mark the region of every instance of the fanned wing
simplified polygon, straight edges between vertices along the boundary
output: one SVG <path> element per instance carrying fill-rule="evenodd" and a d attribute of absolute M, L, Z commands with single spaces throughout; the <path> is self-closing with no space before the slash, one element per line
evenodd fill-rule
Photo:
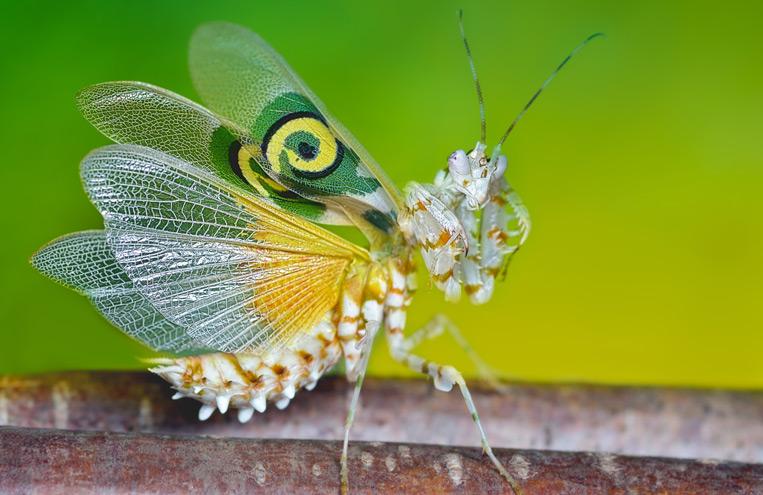
<path fill-rule="evenodd" d="M 107 244 L 106 235 L 104 231 L 86 231 L 71 234 L 58 238 L 39 250 L 32 258 L 31 262 L 40 272 L 57 282 L 87 296 L 98 310 L 112 323 L 128 335 L 154 349 L 179 354 L 196 354 L 204 351 L 186 333 L 182 327 L 169 321 L 151 305 L 148 299 L 139 292 L 119 264 Z"/>
<path fill-rule="evenodd" d="M 356 223 L 365 223 L 385 232 L 393 230 L 397 212 L 402 202 L 399 191 L 370 156 L 339 122 L 330 115 L 324 106 L 277 53 L 256 34 L 242 27 L 226 23 L 210 23 L 200 27 L 191 40 L 190 63 L 192 79 L 204 102 L 213 110 L 251 133 L 252 141 L 262 147 L 261 166 L 276 181 L 306 197 L 340 205 Z M 306 141 L 295 138 L 299 135 L 316 138 Z M 332 139 L 322 139 L 329 133 Z"/>
<path fill-rule="evenodd" d="M 163 316 L 186 329 L 189 337 L 203 346 L 222 351 L 235 352 L 275 348 L 289 343 L 298 334 L 311 328 L 336 304 L 344 275 L 353 261 L 369 259 L 366 251 L 312 224 L 280 210 L 256 197 L 244 197 L 227 183 L 180 160 L 151 149 L 137 146 L 117 145 L 96 150 L 83 160 L 82 175 L 86 190 L 105 220 L 109 245 L 119 263 L 139 290 Z"/>
<path fill-rule="evenodd" d="M 85 118 L 106 136 L 118 143 L 143 145 L 179 158 L 206 171 L 242 189 L 242 194 L 256 194 L 266 198 L 281 208 L 313 221 L 331 224 L 349 224 L 349 220 L 339 209 L 329 208 L 323 203 L 306 199 L 276 183 L 264 173 L 249 152 L 258 148 L 248 146 L 248 132 L 217 116 L 203 107 L 175 93 L 146 83 L 126 81 L 102 83 L 85 88 L 77 96 L 77 102 Z"/>

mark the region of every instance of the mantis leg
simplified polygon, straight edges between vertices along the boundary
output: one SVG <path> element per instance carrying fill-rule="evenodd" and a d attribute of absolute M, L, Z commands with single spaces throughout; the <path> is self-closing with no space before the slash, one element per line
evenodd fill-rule
<path fill-rule="evenodd" d="M 477 369 L 478 377 L 485 382 L 493 389 L 502 393 L 507 392 L 507 387 L 501 383 L 500 379 L 495 372 L 479 355 L 471 346 L 455 324 L 443 314 L 437 314 L 428 322 L 423 326 L 408 336 L 404 338 L 402 344 L 407 351 L 412 350 L 424 341 L 433 339 L 442 335 L 446 332 L 451 336 L 458 346 L 466 355 Z"/>
<path fill-rule="evenodd" d="M 370 338 L 365 340 L 359 361 L 356 366 L 357 371 L 357 375 L 345 422 L 344 434 L 342 451 L 340 459 L 340 471 L 341 483 L 340 487 L 341 495 L 347 495 L 349 490 L 348 475 L 348 450 L 350 430 L 354 420 L 357 409 L 360 394 L 367 368 L 373 339 Z M 378 323 L 374 322 L 378 326 Z"/>
<path fill-rule="evenodd" d="M 412 370 L 429 375 L 434 380 L 434 384 L 437 389 L 443 391 L 450 391 L 454 384 L 458 386 L 473 421 L 479 433 L 483 450 L 498 471 L 507 481 L 516 495 L 521 495 L 522 491 L 518 484 L 494 454 L 490 446 L 475 405 L 465 381 L 460 372 L 453 367 L 432 362 L 410 352 L 405 343 L 406 339 L 399 333 L 387 331 L 386 335 L 391 355 L 397 361 L 405 365 Z"/>

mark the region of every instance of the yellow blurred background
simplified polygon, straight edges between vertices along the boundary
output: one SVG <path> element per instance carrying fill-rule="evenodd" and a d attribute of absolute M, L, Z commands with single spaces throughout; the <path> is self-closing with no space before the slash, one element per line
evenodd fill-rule
<path fill-rule="evenodd" d="M 137 0 L 100 2 L 26 2 L 7 5 L 0 26 L 0 89 L 3 95 L 2 128 L 0 283 L 0 373 L 92 368 L 139 368 L 148 351 L 111 328 L 83 298 L 42 278 L 27 264 L 28 257 L 47 240 L 71 231 L 100 227 L 102 221 L 81 190 L 77 163 L 91 149 L 108 143 L 78 113 L 72 97 L 82 86 L 108 80 L 143 80 L 196 99 L 186 70 L 187 42 L 195 26 L 207 20 L 230 20 L 255 29 L 281 53 L 402 186 L 409 180 L 430 181 L 454 148 L 470 148 L 478 138 L 479 124 L 475 97 L 457 27 L 457 10 L 461 6 L 486 97 L 489 141 L 491 145 L 545 77 L 578 42 L 596 30 L 608 34 L 582 51 L 542 96 L 508 141 L 509 178 L 533 215 L 533 231 L 489 305 L 448 304 L 423 282 L 408 319 L 412 330 L 440 311 L 452 317 L 480 355 L 507 377 L 522 380 L 763 388 L 763 149 L 762 5 L 742 1 L 610 2 L 599 1 L 429 2 L 159 2 Z M 445 337 L 424 347 L 424 353 L 473 374 L 475 370 L 450 339 Z M 381 340 L 372 359 L 372 375 L 404 375 L 407 371 L 390 360 Z"/>

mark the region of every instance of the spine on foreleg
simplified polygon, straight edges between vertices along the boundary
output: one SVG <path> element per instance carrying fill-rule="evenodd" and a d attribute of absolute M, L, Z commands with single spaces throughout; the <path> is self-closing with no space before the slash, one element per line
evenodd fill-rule
<path fill-rule="evenodd" d="M 461 291 L 459 256 L 468 249 L 463 227 L 451 209 L 445 202 L 451 200 L 450 195 L 443 201 L 435 195 L 440 191 L 437 187 L 423 186 L 413 183 L 408 186 L 409 193 L 406 199 L 406 207 L 401 219 L 401 228 L 410 239 L 411 243 L 419 247 L 431 278 L 437 287 L 444 291 L 447 300 L 458 301 Z"/>

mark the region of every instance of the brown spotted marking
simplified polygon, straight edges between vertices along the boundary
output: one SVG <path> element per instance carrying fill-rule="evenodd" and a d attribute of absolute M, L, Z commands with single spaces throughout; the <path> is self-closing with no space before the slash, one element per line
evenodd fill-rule
<path fill-rule="evenodd" d="M 505 244 L 509 237 L 501 228 L 497 226 L 493 226 L 487 233 L 488 237 L 494 240 L 498 244 Z"/>

